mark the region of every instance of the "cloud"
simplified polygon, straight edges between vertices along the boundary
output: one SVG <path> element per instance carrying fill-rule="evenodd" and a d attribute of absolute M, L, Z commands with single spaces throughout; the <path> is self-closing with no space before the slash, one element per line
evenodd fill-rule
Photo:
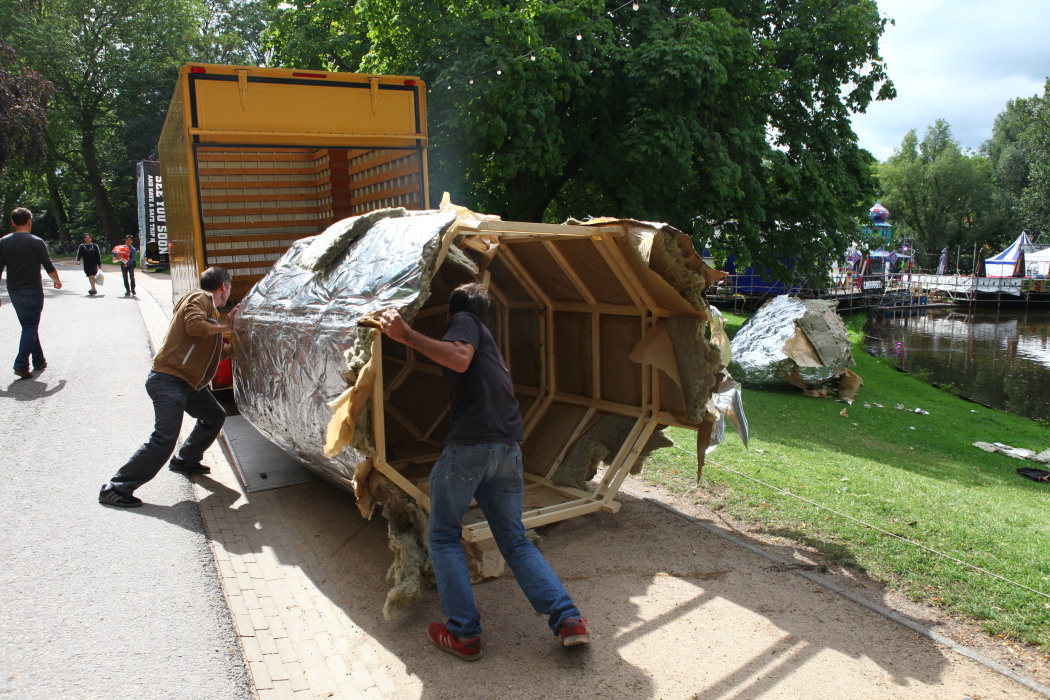
<path fill-rule="evenodd" d="M 976 150 L 990 137 L 994 121 L 1009 100 L 1041 94 L 1050 71 L 1050 42 L 1046 35 L 1050 20 L 1050 1 L 1040 0 L 879 0 L 880 13 L 896 21 L 888 27 L 879 47 L 899 96 L 891 102 L 872 104 L 865 115 L 855 115 L 853 123 L 861 145 L 882 161 L 891 155 L 908 131 L 914 129 L 920 137 L 937 118 L 946 119 L 961 147 Z"/>

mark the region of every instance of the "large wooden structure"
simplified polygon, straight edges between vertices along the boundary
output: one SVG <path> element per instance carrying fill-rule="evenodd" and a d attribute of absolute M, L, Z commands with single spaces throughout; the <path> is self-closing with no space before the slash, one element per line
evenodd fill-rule
<path fill-rule="evenodd" d="M 724 369 L 721 349 L 706 338 L 710 311 L 703 299 L 703 289 L 721 274 L 705 266 L 683 233 L 631 222 L 611 221 L 594 225 L 547 225 L 462 219 L 446 233 L 445 247 L 454 245 L 475 261 L 496 305 L 488 322 L 508 364 L 524 419 L 523 451 L 526 474 L 524 525 L 534 527 L 601 510 L 616 511 L 618 490 L 661 426 L 673 425 L 701 430 L 700 446 L 705 447 L 712 418 L 706 404 Z M 369 393 L 358 393 L 344 414 L 361 414 L 352 422 L 371 433 L 366 441 L 375 448 L 370 460 L 357 466 L 351 482 L 363 510 L 370 512 L 379 474 L 389 480 L 425 510 L 429 510 L 427 480 L 449 422 L 446 391 L 440 368 L 428 359 L 376 332 L 372 338 L 372 361 L 358 374 L 357 388 L 372 382 Z M 462 266 L 444 259 L 431 280 L 429 297 L 412 320 L 416 330 L 440 338 L 446 324 L 448 292 L 457 285 L 473 279 Z M 475 543 L 492 537 L 482 514 L 474 507 L 465 522 L 464 538 Z M 599 463 L 605 466 L 599 479 L 589 480 Z"/>

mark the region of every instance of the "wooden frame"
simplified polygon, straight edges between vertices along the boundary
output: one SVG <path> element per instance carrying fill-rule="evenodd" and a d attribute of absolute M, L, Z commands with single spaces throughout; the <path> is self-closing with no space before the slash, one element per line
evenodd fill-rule
<path fill-rule="evenodd" d="M 493 237 L 498 243 L 495 255 L 531 300 L 510 302 L 499 287 L 492 286 L 493 297 L 503 311 L 494 323 L 497 342 L 509 343 L 508 312 L 513 309 L 538 310 L 540 339 L 536 353 L 541 359 L 539 386 L 515 384 L 519 396 L 535 399 L 523 416 L 525 440 L 541 439 L 537 432 L 549 411 L 582 409 L 549 464 L 526 464 L 524 525 L 532 528 L 599 511 L 617 512 L 621 505 L 614 500 L 627 475 L 657 429 L 666 424 L 698 429 L 662 406 L 660 369 L 645 361 L 636 365 L 637 401 L 630 403 L 606 398 L 602 387 L 609 381 L 602 363 L 602 319 L 636 317 L 638 339 L 643 338 L 662 319 L 682 314 L 660 306 L 623 252 L 629 225 L 582 226 L 531 224 L 516 222 L 460 220 L 456 234 Z M 384 361 L 374 362 L 376 374 L 371 417 L 375 452 L 372 465 L 429 511 L 428 484 L 422 479 L 412 480 L 401 473 L 409 464 L 433 463 L 441 450 L 435 432 L 448 413 L 446 408 L 425 424 L 417 424 L 391 404 L 391 397 L 412 384 L 413 378 L 434 377 L 439 371 L 405 347 L 404 362 L 390 377 L 384 377 Z M 601 478 L 589 491 L 558 483 L 552 479 L 576 442 L 603 415 L 621 416 L 634 420 L 626 437 L 616 450 Z M 587 395 L 565 391 L 557 385 L 559 353 L 556 318 L 560 313 L 580 314 L 590 319 L 588 346 L 591 350 Z M 594 257 L 604 263 L 623 287 L 616 296 L 630 298 L 631 304 L 607 302 L 584 268 L 572 262 L 558 246 L 567 241 L 588 241 L 594 246 Z M 408 435 L 422 450 L 411 457 L 389 459 L 387 439 L 388 420 L 397 424 L 399 434 Z M 483 542 L 493 536 L 480 513 L 468 513 L 462 535 L 467 542 Z M 557 274 L 582 301 L 555 298 L 536 274 Z M 555 264 L 540 272 L 515 249 L 525 244 L 537 244 Z M 383 339 L 377 332 L 372 347 L 373 358 L 383 358 Z M 423 307 L 415 322 L 433 316 L 441 309 Z M 602 284 L 609 285 L 607 274 Z"/>

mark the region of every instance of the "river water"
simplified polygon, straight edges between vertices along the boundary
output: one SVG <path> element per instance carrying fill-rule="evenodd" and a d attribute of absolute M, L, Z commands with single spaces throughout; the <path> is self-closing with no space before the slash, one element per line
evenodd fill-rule
<path fill-rule="evenodd" d="M 1050 420 L 1050 310 L 1031 310 L 973 309 L 958 307 L 954 309 L 929 309 L 906 315 L 877 314 L 868 325 L 866 345 L 871 354 L 896 358 L 899 368 L 927 373 L 930 381 L 944 385 L 952 385 L 957 393 L 989 406 L 1033 419 Z"/>

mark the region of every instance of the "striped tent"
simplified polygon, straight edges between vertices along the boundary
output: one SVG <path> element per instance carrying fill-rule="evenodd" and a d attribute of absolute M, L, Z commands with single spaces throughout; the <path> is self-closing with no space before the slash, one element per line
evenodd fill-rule
<path fill-rule="evenodd" d="M 1024 246 L 1032 244 L 1026 232 L 1022 231 L 1018 238 L 1006 249 L 993 257 L 985 259 L 986 277 L 1013 277 L 1019 261 L 1024 254 Z"/>

